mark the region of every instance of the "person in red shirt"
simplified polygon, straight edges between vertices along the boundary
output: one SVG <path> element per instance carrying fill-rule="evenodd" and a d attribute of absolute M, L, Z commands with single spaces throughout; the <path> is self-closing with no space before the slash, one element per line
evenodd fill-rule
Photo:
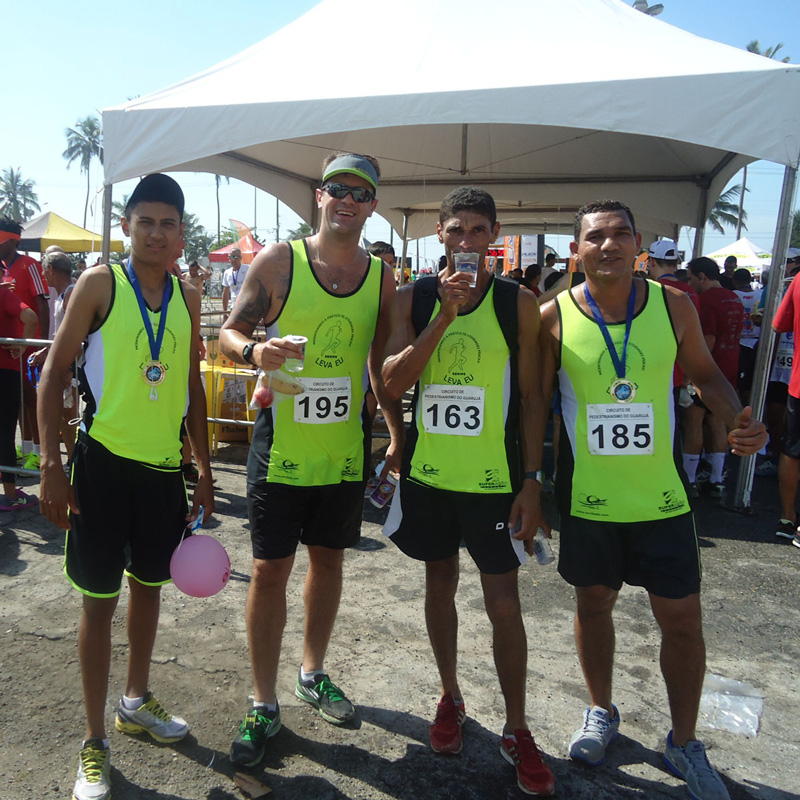
<path fill-rule="evenodd" d="M 39 323 L 33 337 L 48 339 L 50 318 L 48 302 L 49 290 L 40 265 L 35 259 L 16 253 L 23 227 L 17 222 L 5 219 L 0 221 L 0 258 L 3 268 L 3 282 L 37 315 Z M 23 379 L 23 393 L 22 397 L 25 437 L 22 444 L 23 453 L 25 458 L 23 465 L 26 469 L 38 469 L 40 461 L 39 435 L 36 417 L 36 390 L 25 372 Z M 25 358 L 32 354 L 36 348 L 29 348 L 25 354 Z"/>
<path fill-rule="evenodd" d="M 20 402 L 20 347 L 16 345 L 2 345 L 0 349 L 0 439 L 0 465 L 11 466 L 16 463 L 15 434 Z M 34 312 L 19 300 L 13 292 L 4 287 L 0 287 L 0 338 L 33 338 L 39 321 Z M 3 485 L 4 496 L 0 500 L 0 511 L 18 510 L 37 504 L 37 499 L 16 488 L 14 472 L 3 472 L 1 477 Z"/>
<path fill-rule="evenodd" d="M 647 269 L 649 277 L 663 284 L 674 287 L 687 294 L 691 300 L 699 314 L 700 310 L 699 295 L 690 285 L 678 279 L 675 274 L 675 270 L 679 267 L 681 260 L 676 241 L 668 239 L 661 239 L 652 243 L 648 251 Z M 683 370 L 676 362 L 673 374 L 673 387 L 677 392 L 684 384 L 685 378 Z"/>
<path fill-rule="evenodd" d="M 800 535 L 797 530 L 797 513 L 795 507 L 795 498 L 800 477 L 800 362 L 797 343 L 800 339 L 800 282 L 793 278 L 773 320 L 772 327 L 778 333 L 793 332 L 794 347 L 784 422 L 784 427 L 778 471 L 778 475 L 782 512 L 776 531 L 777 536 L 791 539 L 793 545 L 800 548 Z M 787 255 L 786 270 L 787 274 L 800 267 L 800 250 L 791 247 Z"/>
<path fill-rule="evenodd" d="M 700 296 L 700 318 L 702 330 L 713 359 L 731 385 L 735 388 L 738 375 L 739 343 L 744 320 L 744 307 L 734 292 L 721 287 L 719 267 L 711 258 L 699 257 L 687 263 L 689 283 Z M 724 492 L 723 473 L 725 457 L 728 445 L 725 424 L 721 419 L 710 412 L 699 397 L 695 394 L 693 405 L 686 409 L 683 421 L 684 443 L 684 465 L 690 485 L 690 494 L 698 496 L 696 481 L 697 468 L 703 443 L 703 420 L 708 424 L 710 452 L 705 455 L 711 466 L 710 488 L 712 497 L 722 498 Z"/>

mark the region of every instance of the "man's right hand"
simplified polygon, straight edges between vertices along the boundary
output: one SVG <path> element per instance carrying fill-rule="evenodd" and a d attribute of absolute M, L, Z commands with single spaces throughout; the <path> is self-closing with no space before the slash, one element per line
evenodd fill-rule
<path fill-rule="evenodd" d="M 263 343 L 256 345 L 253 352 L 253 361 L 266 373 L 281 368 L 288 358 L 303 359 L 303 351 L 301 347 L 285 338 L 272 338 Z"/>
<path fill-rule="evenodd" d="M 47 519 L 62 530 L 70 530 L 69 511 L 79 514 L 74 492 L 60 463 L 49 466 L 42 466 L 41 475 L 40 498 L 40 510 Z"/>
<path fill-rule="evenodd" d="M 465 273 L 456 273 L 443 280 L 440 287 L 441 301 L 441 307 L 440 314 L 450 323 L 457 317 L 459 309 L 468 302 L 470 294 L 470 285 L 468 277 Z"/>

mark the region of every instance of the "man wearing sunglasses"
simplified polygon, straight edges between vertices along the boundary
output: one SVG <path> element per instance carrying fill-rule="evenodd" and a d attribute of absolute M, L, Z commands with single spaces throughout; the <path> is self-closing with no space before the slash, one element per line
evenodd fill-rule
<path fill-rule="evenodd" d="M 359 246 L 362 228 L 375 209 L 380 167 L 373 158 L 356 154 L 338 154 L 324 162 L 322 185 L 316 192 L 320 231 L 306 239 L 269 246 L 256 255 L 233 311 L 219 334 L 222 352 L 237 363 L 255 366 L 267 371 L 279 370 L 287 359 L 303 358 L 303 351 L 288 336 L 307 336 L 301 380 L 305 392 L 258 412 L 248 463 L 248 499 L 254 560 L 246 613 L 255 696 L 230 749 L 233 763 L 252 767 L 263 758 L 267 740 L 282 727 L 275 687 L 286 615 L 286 588 L 298 543 L 307 545 L 309 563 L 305 586 L 305 642 L 294 694 L 317 709 L 325 720 L 338 725 L 352 720 L 356 712 L 344 692 L 330 680 L 323 663 L 337 613 L 342 583 L 343 552 L 358 542 L 371 445 L 365 394 L 368 378 L 384 411 L 392 437 L 383 474 L 398 467 L 403 432 L 398 403 L 384 402 L 380 365 L 389 329 L 389 313 L 395 287 L 391 268 Z M 267 342 L 254 342 L 252 334 L 262 317 L 267 325 Z"/>
<path fill-rule="evenodd" d="M 243 284 L 250 265 L 242 264 L 242 254 L 240 249 L 236 248 L 230 251 L 229 257 L 230 267 L 224 271 L 222 281 L 223 286 L 222 299 L 223 314 L 226 319 L 229 307 L 235 304 L 237 296 Z"/>

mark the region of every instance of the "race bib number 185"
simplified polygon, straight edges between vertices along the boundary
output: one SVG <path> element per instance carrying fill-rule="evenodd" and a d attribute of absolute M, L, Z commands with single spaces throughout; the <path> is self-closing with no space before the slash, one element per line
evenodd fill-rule
<path fill-rule="evenodd" d="M 652 403 L 633 403 L 608 405 L 600 404 L 591 404 L 587 406 L 588 437 L 588 450 L 593 455 L 644 455 L 653 453 L 654 418 Z"/>
<path fill-rule="evenodd" d="M 443 385 L 432 384 L 425 386 L 422 396 L 422 421 L 425 432 L 450 435 L 477 436 L 482 432 L 484 417 L 484 404 L 485 388 L 478 386 Z"/>

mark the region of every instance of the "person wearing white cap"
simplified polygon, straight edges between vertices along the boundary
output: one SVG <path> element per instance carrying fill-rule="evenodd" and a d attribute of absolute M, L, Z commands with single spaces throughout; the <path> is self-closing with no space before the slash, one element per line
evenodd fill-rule
<path fill-rule="evenodd" d="M 263 758 L 267 742 L 281 727 L 276 685 L 286 610 L 286 588 L 299 542 L 307 546 L 309 563 L 304 594 L 306 615 L 303 654 L 295 689 L 296 696 L 314 707 L 331 724 L 343 724 L 355 718 L 354 705 L 330 679 L 323 665 L 336 616 L 342 587 L 343 553 L 359 541 L 364 492 L 369 469 L 370 423 L 364 407 L 367 372 L 392 436 L 381 477 L 399 466 L 403 431 L 399 403 L 386 401 L 380 369 L 396 282 L 391 268 L 359 246 L 363 226 L 376 208 L 380 168 L 375 158 L 346 152 L 325 160 L 321 186 L 315 191 L 320 223 L 317 235 L 264 248 L 254 259 L 234 307 L 220 334 L 220 349 L 229 359 L 270 371 L 279 370 L 287 359 L 304 358 L 303 395 L 258 411 L 248 463 L 248 500 L 253 550 L 252 580 L 248 595 L 246 615 L 254 683 L 254 700 L 231 746 L 231 760 L 238 765 L 253 766 Z M 267 342 L 256 342 L 251 338 L 262 317 L 267 325 Z M 308 340 L 304 352 L 290 335 L 304 335 Z"/>

